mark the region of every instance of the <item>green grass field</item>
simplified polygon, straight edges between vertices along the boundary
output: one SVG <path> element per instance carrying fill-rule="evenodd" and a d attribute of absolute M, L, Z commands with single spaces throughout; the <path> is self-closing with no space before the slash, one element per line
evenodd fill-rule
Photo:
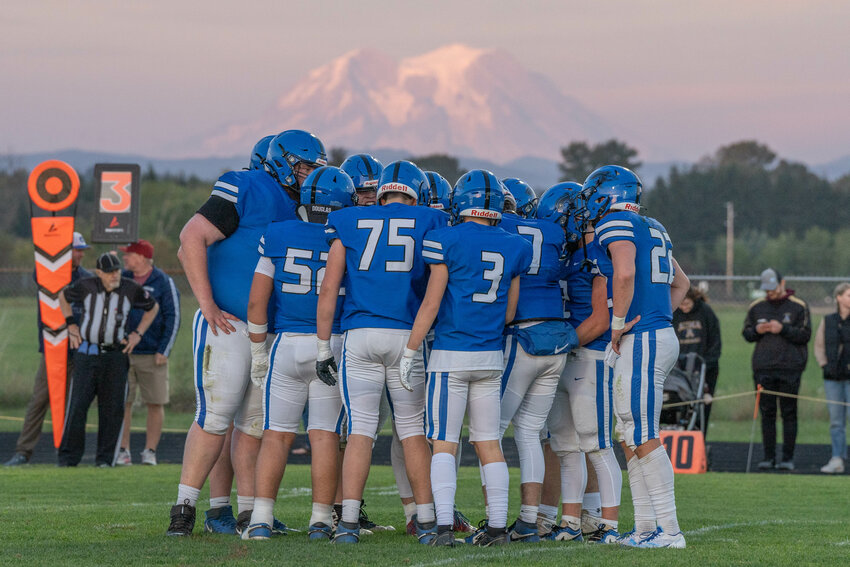
<path fill-rule="evenodd" d="M 164 535 L 180 472 L 176 464 L 154 467 L 57 469 L 50 466 L 32 466 L 0 470 L 0 551 L 0 563 L 19 565 L 250 565 L 254 564 L 313 565 L 397 565 L 420 566 L 479 564 L 550 565 L 554 564 L 587 565 L 612 564 L 635 565 L 841 565 L 850 557 L 850 507 L 846 506 L 850 479 L 792 475 L 746 475 L 713 473 L 693 476 L 681 475 L 676 478 L 679 519 L 689 547 L 684 550 L 643 550 L 550 542 L 543 544 L 514 544 L 494 550 L 462 546 L 451 549 L 434 549 L 422 546 L 403 534 L 403 518 L 390 467 L 373 467 L 365 495 L 370 516 L 381 523 L 394 525 L 401 531 L 364 536 L 360 545 L 339 547 L 321 543 L 308 543 L 303 532 L 263 542 L 243 542 L 234 536 L 204 535 L 199 520 L 193 538 L 168 538 Z M 293 466 L 288 469 L 277 502 L 276 515 L 292 527 L 304 530 L 310 518 L 309 467 Z M 482 514 L 478 469 L 463 467 L 459 478 L 458 506 L 476 521 Z M 631 505 L 625 505 L 621 520 L 623 526 L 631 526 Z M 518 471 L 511 470 L 511 486 L 518 484 Z M 519 510 L 512 491 L 511 517 Z M 623 502 L 628 502 L 628 482 L 624 482 Z M 202 494 L 199 509 L 207 507 L 206 494 Z"/>

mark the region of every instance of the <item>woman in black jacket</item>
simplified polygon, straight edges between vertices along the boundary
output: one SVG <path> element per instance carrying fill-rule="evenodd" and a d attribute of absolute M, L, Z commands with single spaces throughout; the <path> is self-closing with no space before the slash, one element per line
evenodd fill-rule
<path fill-rule="evenodd" d="M 835 289 L 834 294 L 837 309 L 835 313 L 825 316 L 818 327 L 815 338 L 814 353 L 816 360 L 823 370 L 825 394 L 827 399 L 838 403 L 828 405 L 830 421 L 830 432 L 832 447 L 832 456 L 830 461 L 820 470 L 825 473 L 843 473 L 847 452 L 846 434 L 845 430 L 850 408 L 839 403 L 850 403 L 850 283 L 840 283 Z"/>
<path fill-rule="evenodd" d="M 680 359 L 685 355 L 691 352 L 695 352 L 705 360 L 706 368 L 705 398 L 707 402 L 704 411 L 705 423 L 702 428 L 707 436 L 708 422 L 711 409 L 711 396 L 714 394 L 719 372 L 719 367 L 718 363 L 721 352 L 721 338 L 719 320 L 707 302 L 706 296 L 697 287 L 691 287 L 679 307 L 673 314 L 673 326 L 678 336 L 680 347 Z"/>

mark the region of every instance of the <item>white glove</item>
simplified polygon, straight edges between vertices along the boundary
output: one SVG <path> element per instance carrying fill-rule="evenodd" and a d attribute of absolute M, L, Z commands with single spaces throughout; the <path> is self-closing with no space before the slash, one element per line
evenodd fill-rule
<path fill-rule="evenodd" d="M 616 362 L 620 356 L 618 353 L 613 350 L 612 342 L 608 344 L 605 350 L 604 362 L 606 366 L 610 368 L 614 368 Z"/>
<path fill-rule="evenodd" d="M 258 342 L 251 341 L 251 365 L 250 374 L 252 382 L 258 388 L 264 388 L 266 378 L 269 368 L 269 353 L 266 341 Z"/>
<path fill-rule="evenodd" d="M 419 351 L 405 347 L 400 363 L 399 372 L 400 376 L 399 376 L 401 384 L 407 391 L 414 391 L 409 380 L 414 364 L 415 358 L 419 353 Z"/>

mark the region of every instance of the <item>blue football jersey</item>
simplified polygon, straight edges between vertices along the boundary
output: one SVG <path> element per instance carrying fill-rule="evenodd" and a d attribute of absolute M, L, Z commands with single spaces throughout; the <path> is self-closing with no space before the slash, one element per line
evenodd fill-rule
<path fill-rule="evenodd" d="M 524 237 L 509 233 L 498 227 L 487 226 L 472 222 L 465 222 L 448 228 L 432 231 L 426 236 L 423 256 L 428 264 L 446 264 L 449 275 L 448 284 L 438 312 L 433 349 L 451 351 L 501 351 L 508 293 L 512 279 L 528 271 L 532 257 L 532 246 Z"/>
<path fill-rule="evenodd" d="M 247 307 L 254 270 L 259 259 L 258 245 L 263 234 L 269 224 L 273 222 L 295 219 L 296 204 L 279 184 L 264 170 L 227 171 L 214 185 L 211 195 L 223 198 L 233 203 L 239 217 L 239 225 L 235 232 L 226 238 L 208 246 L 208 272 L 215 302 L 218 307 L 243 321 L 247 321 Z"/>
<path fill-rule="evenodd" d="M 670 288 L 674 278 L 672 243 L 664 227 L 657 220 L 629 211 L 617 211 L 604 216 L 596 227 L 596 240 L 606 252 L 610 243 L 625 240 L 633 243 L 636 249 L 635 266 L 634 295 L 626 318 L 627 322 L 640 314 L 641 320 L 632 328 L 632 332 L 637 333 L 669 327 L 672 323 L 672 314 Z"/>
<path fill-rule="evenodd" d="M 581 249 L 574 252 L 568 260 L 564 279 L 566 283 L 564 296 L 565 304 L 565 311 L 568 315 L 568 321 L 575 329 L 592 314 L 592 288 L 594 279 L 601 276 L 606 278 L 606 290 L 609 321 L 611 314 L 611 301 L 613 268 L 610 260 L 595 240 L 594 241 L 586 246 L 587 257 L 585 262 L 585 252 Z M 604 351 L 611 339 L 610 327 L 604 334 L 583 346 L 592 350 Z"/>
<path fill-rule="evenodd" d="M 499 227 L 512 234 L 517 234 L 525 238 L 532 247 L 531 263 L 527 271 L 521 275 L 519 300 L 515 320 L 545 319 L 562 318 L 563 314 L 561 291 L 559 282 L 563 269 L 563 260 L 565 241 L 564 230 L 558 225 L 547 220 L 533 219 L 524 219 L 514 214 L 504 214 Z"/>
<path fill-rule="evenodd" d="M 324 276 L 329 248 L 322 225 L 293 220 L 269 224 L 260 249 L 262 255 L 270 259 L 274 267 L 274 332 L 316 333 L 316 315 L 319 290 Z M 340 334 L 340 316 L 345 289 L 341 287 L 332 332 Z"/>
<path fill-rule="evenodd" d="M 346 272 L 344 280 L 346 295 L 342 311 L 341 327 L 343 331 L 358 328 L 410 329 L 423 299 L 428 279 L 428 271 L 422 258 L 422 239 L 427 232 L 447 225 L 447 216 L 437 209 L 394 203 L 369 207 L 350 207 L 330 213 L 325 230 L 328 243 L 338 238 L 346 249 Z"/>

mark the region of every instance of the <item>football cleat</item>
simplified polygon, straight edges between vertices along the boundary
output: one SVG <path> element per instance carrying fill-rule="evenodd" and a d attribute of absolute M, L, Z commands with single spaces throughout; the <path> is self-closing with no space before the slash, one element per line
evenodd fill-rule
<path fill-rule="evenodd" d="M 437 536 L 437 526 L 436 521 L 425 523 L 419 523 L 417 519 L 415 522 L 416 536 L 421 544 L 430 544 L 433 539 Z"/>
<path fill-rule="evenodd" d="M 481 547 L 487 547 L 505 545 L 511 542 L 508 532 L 504 528 L 500 529 L 496 529 L 488 527 L 473 545 Z"/>
<path fill-rule="evenodd" d="M 188 536 L 192 534 L 194 527 L 196 512 L 195 507 L 184 504 L 173 505 L 170 512 L 170 524 L 165 535 L 172 536 Z"/>
<path fill-rule="evenodd" d="M 458 540 L 459 541 L 467 544 L 476 545 L 478 541 L 486 531 L 487 525 L 487 519 L 482 519 L 478 524 L 476 529 L 469 535 L 462 539 Z"/>
<path fill-rule="evenodd" d="M 469 520 L 464 514 L 455 507 L 454 510 L 454 516 L 453 531 L 458 532 L 471 533 L 473 529 Z"/>
<path fill-rule="evenodd" d="M 232 506 L 229 505 L 211 509 L 205 512 L 204 531 L 208 533 L 233 534 L 237 533 L 236 529 L 237 525 L 236 519 L 233 515 Z"/>
<path fill-rule="evenodd" d="M 446 546 L 447 547 L 455 547 L 455 541 L 454 534 L 450 526 L 446 526 L 444 531 L 442 527 L 438 529 L 437 535 L 430 540 L 429 545 L 436 547 Z"/>
<path fill-rule="evenodd" d="M 619 544 L 628 547 L 637 547 L 640 542 L 656 534 L 659 528 L 655 530 L 646 532 L 637 533 L 635 529 L 634 529 L 621 535 L 618 541 Z"/>
<path fill-rule="evenodd" d="M 599 525 L 598 529 L 590 534 L 587 535 L 587 542 L 589 543 L 610 544 L 619 543 L 620 535 L 616 530 L 603 523 Z"/>
<path fill-rule="evenodd" d="M 239 513 L 236 519 L 236 533 L 241 535 L 243 531 L 249 527 L 253 510 L 246 510 Z"/>
<path fill-rule="evenodd" d="M 583 538 L 581 530 L 571 528 L 568 526 L 563 526 L 555 525 L 549 533 L 541 537 L 541 539 L 553 541 L 567 541 L 582 542 Z"/>
<path fill-rule="evenodd" d="M 681 531 L 674 534 L 667 534 L 659 527 L 657 530 L 647 537 L 639 541 L 635 547 L 642 548 L 669 548 L 684 549 L 686 546 L 685 538 Z"/>
<path fill-rule="evenodd" d="M 246 540 L 269 540 L 272 536 L 272 527 L 265 523 L 258 523 L 256 524 L 251 524 L 241 532 L 241 539 Z"/>
<path fill-rule="evenodd" d="M 328 541 L 332 539 L 333 535 L 333 528 L 321 522 L 317 522 L 317 523 L 310 525 L 308 529 L 308 539 L 311 541 Z"/>
<path fill-rule="evenodd" d="M 286 535 L 291 532 L 299 532 L 301 531 L 287 526 L 287 525 L 276 518 L 273 518 L 272 531 L 272 536 Z"/>
<path fill-rule="evenodd" d="M 508 529 L 510 540 L 512 542 L 535 543 L 540 541 L 540 539 L 536 523 L 528 523 L 518 518 Z"/>
<path fill-rule="evenodd" d="M 331 542 L 337 544 L 355 544 L 359 542 L 360 536 L 360 529 L 358 523 L 351 524 L 347 522 L 340 521 L 336 527 L 335 534 Z"/>
<path fill-rule="evenodd" d="M 581 517 L 581 530 L 584 535 L 589 535 L 597 531 L 599 524 L 603 522 L 602 518 L 592 515 L 588 512 L 586 510 L 582 510 Z"/>
<path fill-rule="evenodd" d="M 362 499 L 359 515 L 359 519 L 361 534 L 370 535 L 377 531 L 396 531 L 393 525 L 380 525 L 370 520 L 365 510 L 365 503 Z"/>

